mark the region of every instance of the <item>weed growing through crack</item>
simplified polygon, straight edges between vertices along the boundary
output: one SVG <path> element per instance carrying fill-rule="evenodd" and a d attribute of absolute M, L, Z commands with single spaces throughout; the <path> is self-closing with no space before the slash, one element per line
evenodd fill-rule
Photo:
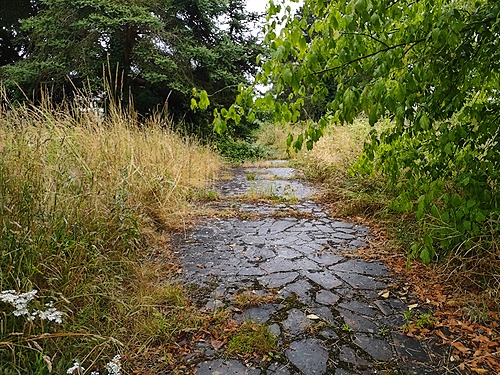
<path fill-rule="evenodd" d="M 386 327 L 383 327 L 378 330 L 378 334 L 383 337 L 388 337 L 390 334 L 390 329 Z"/>
<path fill-rule="evenodd" d="M 251 181 L 255 181 L 257 176 L 258 175 L 254 172 L 247 171 L 245 177 L 246 175 L 246 180 Z"/>
<path fill-rule="evenodd" d="M 260 356 L 267 355 L 271 352 L 275 352 L 277 347 L 277 338 L 270 332 L 268 326 L 252 322 L 244 322 L 233 334 L 227 344 L 227 349 L 230 354 L 237 354 L 245 356 L 250 356 L 255 355 Z"/>
<path fill-rule="evenodd" d="M 342 330 L 342 331 L 350 333 L 354 331 L 353 330 L 347 323 L 344 323 L 341 328 Z"/>
<path fill-rule="evenodd" d="M 265 304 L 274 302 L 277 298 L 277 294 L 261 294 L 256 291 L 252 290 L 246 290 L 233 295 L 233 304 L 240 309 L 244 309 L 253 306 L 257 306 Z"/>
<path fill-rule="evenodd" d="M 417 318 L 415 323 L 418 328 L 422 328 L 433 329 L 435 325 L 435 320 L 431 312 L 426 312 L 428 313 L 421 313 Z"/>
<path fill-rule="evenodd" d="M 249 188 L 246 198 L 251 201 L 268 201 L 284 203 L 296 203 L 298 200 L 296 192 L 290 184 L 286 184 L 283 188 L 283 190 L 281 193 L 279 186 L 274 182 L 273 182 L 260 186 L 256 184 L 252 184 Z"/>
<path fill-rule="evenodd" d="M 403 317 L 405 321 L 405 322 L 402 327 L 403 332 L 407 332 L 413 322 L 412 317 L 413 319 L 413 310 L 409 309 L 403 313 Z"/>
<path fill-rule="evenodd" d="M 413 327 L 420 329 L 433 329 L 435 325 L 435 319 L 433 316 L 432 312 L 428 312 L 415 314 L 413 309 L 407 309 L 403 314 L 405 322 L 402 327 L 403 332 L 408 332 Z"/>

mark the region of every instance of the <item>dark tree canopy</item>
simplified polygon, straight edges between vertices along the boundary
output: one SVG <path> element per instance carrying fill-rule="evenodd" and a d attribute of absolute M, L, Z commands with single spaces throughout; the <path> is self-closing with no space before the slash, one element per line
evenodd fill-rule
<path fill-rule="evenodd" d="M 10 64 L 20 60 L 25 52 L 25 45 L 23 41 L 23 34 L 21 30 L 20 20 L 25 19 L 35 14 L 36 12 L 38 2 L 31 0 L 3 0 L 0 6 L 0 66 Z"/>
<path fill-rule="evenodd" d="M 168 97 L 168 108 L 181 118 L 188 115 L 188 120 L 197 121 L 204 115 L 190 113 L 189 105 L 192 87 L 201 88 L 212 94 L 212 101 L 220 105 L 230 105 L 234 100 L 238 84 L 245 82 L 256 72 L 255 59 L 262 50 L 249 28 L 257 15 L 245 13 L 245 1 L 191 0 L 38 0 L 39 11 L 31 18 L 31 11 L 17 12 L 19 2 L 2 5 L 2 14 L 7 15 L 2 32 L 16 34 L 22 31 L 24 39 L 16 40 L 23 52 L 21 58 L 14 47 L 6 47 L 2 57 L 4 67 L 0 71 L 0 81 L 12 94 L 18 86 L 29 95 L 43 87 L 48 87 L 55 93 L 70 94 L 74 85 L 78 87 L 89 85 L 95 92 L 102 90 L 103 68 L 107 69 L 118 78 L 125 94 L 132 91 L 136 106 L 142 114 L 162 105 Z M 9 41 L 14 45 L 16 41 L 9 37 Z M 18 26 L 16 19 L 23 19 Z M 33 4 L 28 0 L 22 0 L 28 4 Z"/>

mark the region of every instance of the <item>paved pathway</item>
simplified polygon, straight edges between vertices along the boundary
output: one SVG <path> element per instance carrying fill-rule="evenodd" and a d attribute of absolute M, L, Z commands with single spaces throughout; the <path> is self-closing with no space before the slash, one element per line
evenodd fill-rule
<path fill-rule="evenodd" d="M 308 199 L 313 190 L 295 178 L 296 171 L 278 162 L 271 168 L 235 168 L 233 179 L 217 188 L 224 199 L 217 203 L 217 210 L 237 210 L 236 218 L 206 219 L 189 232 L 178 236 L 175 240 L 184 269 L 185 281 L 206 292 L 203 302 L 210 309 L 230 307 L 233 302 L 232 296 L 245 290 L 256 294 L 277 293 L 276 301 L 235 313 L 234 319 L 265 323 L 278 338 L 282 351 L 281 360 L 255 364 L 250 364 L 225 357 L 223 350 L 215 351 L 207 344 L 200 343 L 197 348 L 195 373 L 200 375 L 265 374 L 343 375 L 352 374 L 432 374 L 459 373 L 446 369 L 442 362 L 445 355 L 445 350 L 403 335 L 400 330 L 405 321 L 403 315 L 408 309 L 403 301 L 385 293 L 393 280 L 388 269 L 381 262 L 370 262 L 346 256 L 350 251 L 365 245 L 369 235 L 369 228 L 333 218 L 317 204 Z M 244 198 L 259 196 L 274 198 L 275 204 L 253 204 Z"/>

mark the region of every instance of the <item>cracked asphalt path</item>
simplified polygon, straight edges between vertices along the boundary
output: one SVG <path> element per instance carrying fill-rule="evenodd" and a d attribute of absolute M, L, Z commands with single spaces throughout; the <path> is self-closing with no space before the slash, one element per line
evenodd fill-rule
<path fill-rule="evenodd" d="M 176 237 L 174 242 L 184 269 L 184 281 L 208 292 L 202 302 L 209 309 L 232 307 L 232 296 L 243 291 L 259 294 L 276 293 L 277 297 L 274 302 L 236 312 L 233 319 L 266 324 L 279 341 L 281 352 L 280 360 L 261 363 L 246 362 L 225 357 L 222 351 L 215 351 L 207 344 L 199 343 L 195 357 L 195 373 L 201 375 L 262 374 L 344 375 L 351 374 L 431 374 L 460 373 L 456 370 L 445 367 L 446 349 L 405 335 L 401 331 L 407 306 L 404 301 L 387 292 L 395 278 L 382 262 L 370 262 L 348 256 L 351 251 L 366 245 L 370 235 L 368 227 L 333 218 L 319 205 L 309 199 L 314 190 L 296 178 L 296 171 L 279 162 L 268 168 L 234 168 L 232 179 L 219 186 L 218 191 L 224 198 L 216 204 L 216 210 L 236 210 L 240 214 L 230 218 L 206 218 L 190 231 Z M 253 204 L 246 200 L 247 196 L 264 196 L 272 199 L 276 204 Z"/>

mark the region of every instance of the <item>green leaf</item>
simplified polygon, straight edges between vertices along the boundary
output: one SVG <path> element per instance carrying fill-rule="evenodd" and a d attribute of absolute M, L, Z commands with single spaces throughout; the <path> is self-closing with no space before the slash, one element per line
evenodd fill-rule
<path fill-rule="evenodd" d="M 198 109 L 198 104 L 196 100 L 193 98 L 191 98 L 190 106 L 191 110 L 196 111 L 197 107 Z"/>
<path fill-rule="evenodd" d="M 298 151 L 302 149 L 303 140 L 304 140 L 303 136 L 301 133 L 297 138 L 295 142 L 294 143 L 294 149 Z"/>
<path fill-rule="evenodd" d="M 289 133 L 287 137 L 287 149 L 289 149 L 291 147 L 294 137 L 292 133 Z"/>
<path fill-rule="evenodd" d="M 482 211 L 477 211 L 475 217 L 476 222 L 484 222 L 487 218 Z"/>
<path fill-rule="evenodd" d="M 425 246 L 424 246 L 422 250 L 421 249 L 420 257 L 423 263 L 425 264 L 429 264 L 431 261 L 434 255 L 434 251 L 432 249 Z"/>
<path fill-rule="evenodd" d="M 210 100 L 209 100 L 207 92 L 205 90 L 201 90 L 199 94 L 199 101 L 198 105 L 200 109 L 205 110 L 207 109 L 210 104 Z"/>
<path fill-rule="evenodd" d="M 218 133 L 220 135 L 226 132 L 227 128 L 227 122 L 219 117 L 218 117 L 214 119 L 213 126 L 214 131 Z"/>
<path fill-rule="evenodd" d="M 355 8 L 358 13 L 361 14 L 366 10 L 366 0 L 357 0 L 355 4 Z"/>
<path fill-rule="evenodd" d="M 430 122 L 429 118 L 425 112 L 420 116 L 419 122 L 420 128 L 424 130 L 428 130 L 430 126 Z"/>

